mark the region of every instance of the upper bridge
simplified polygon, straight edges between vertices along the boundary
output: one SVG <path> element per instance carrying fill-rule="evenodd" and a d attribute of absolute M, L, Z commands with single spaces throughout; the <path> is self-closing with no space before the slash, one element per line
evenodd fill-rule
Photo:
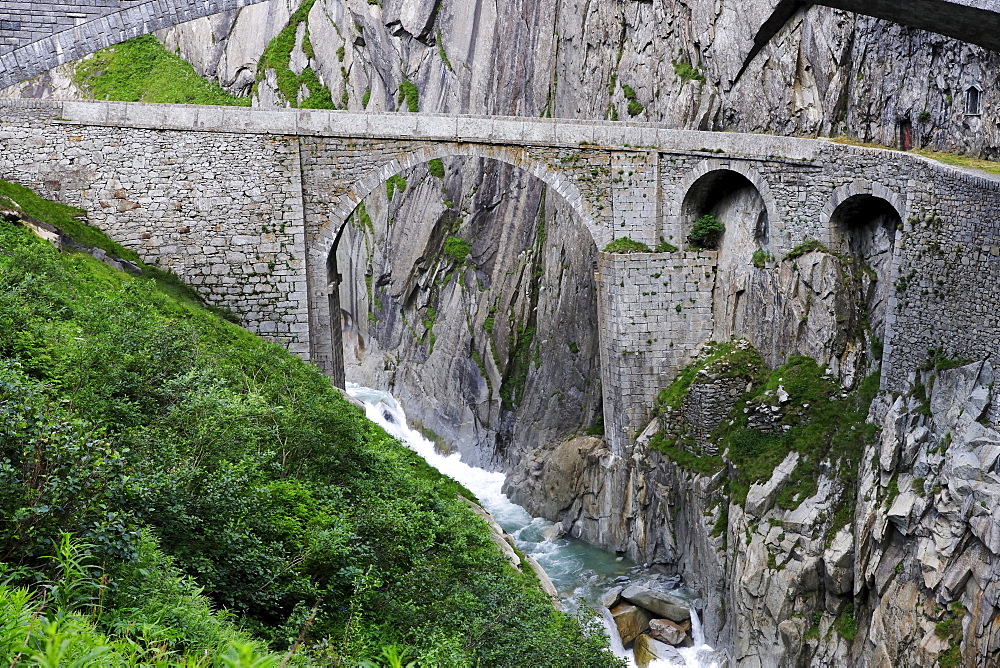
<path fill-rule="evenodd" d="M 813 5 L 825 6 L 883 19 L 906 26 L 940 34 L 962 41 L 978 45 L 990 50 L 1000 52 L 1000 0 L 770 0 L 774 7 L 770 16 L 758 30 L 752 47 L 737 78 L 738 80 L 756 56 L 800 9 Z"/>
<path fill-rule="evenodd" d="M 76 60 L 96 51 L 145 34 L 199 18 L 267 1 L 263 0 L 0 0 L 0 90 L 38 75 L 59 65 Z"/>
<path fill-rule="evenodd" d="M 936 348 L 966 359 L 994 359 L 1000 346 L 1000 244 L 1000 179 L 949 167 L 912 154 L 800 138 L 671 130 L 653 125 L 540 119 L 283 110 L 103 102 L 12 101 L 0 102 L 0 178 L 21 182 L 46 196 L 86 209 L 90 221 L 149 262 L 174 271 L 213 301 L 234 311 L 248 328 L 317 363 L 334 376 L 343 367 L 338 328 L 329 326 L 339 308 L 334 246 L 361 200 L 397 173 L 440 157 L 465 156 L 503 161 L 533 174 L 567 202 L 601 251 L 613 239 L 627 236 L 655 247 L 662 239 L 683 247 L 697 217 L 713 211 L 728 217 L 720 251 L 676 251 L 630 254 L 600 253 L 597 280 L 601 361 L 607 420 L 613 441 L 628 437 L 646 418 L 654 397 L 705 341 L 735 333 L 744 280 L 757 281 L 750 259 L 757 249 L 778 260 L 810 238 L 850 254 L 851 231 L 877 218 L 892 222 L 881 234 L 886 251 L 875 272 L 885 298 L 883 377 L 894 388 Z M 744 208 L 719 209 L 736 191 L 753 195 Z M 831 317 L 818 303 L 790 320 Z M 817 321 L 811 331 L 836 332 L 838 323 Z M 786 296 L 774 294 L 776 318 Z"/>

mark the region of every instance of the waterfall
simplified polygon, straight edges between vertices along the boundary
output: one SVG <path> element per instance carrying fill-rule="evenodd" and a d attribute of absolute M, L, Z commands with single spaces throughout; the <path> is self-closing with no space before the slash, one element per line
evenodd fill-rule
<path fill-rule="evenodd" d="M 634 565 L 626 560 L 576 539 L 552 536 L 546 529 L 553 526 L 552 522 L 531 516 L 524 508 L 511 502 L 501 490 L 505 479 L 504 473 L 491 472 L 464 464 L 458 454 L 444 455 L 437 452 L 433 443 L 408 425 L 404 410 L 390 393 L 348 383 L 346 393 L 364 403 L 367 417 L 404 443 L 442 473 L 458 481 L 477 496 L 481 504 L 507 533 L 513 536 L 519 548 L 536 559 L 552 580 L 559 594 L 564 610 L 571 612 L 577 610 L 581 597 L 603 616 L 612 651 L 627 660 L 630 666 L 637 666 L 631 652 L 623 646 L 610 612 L 599 603 L 601 595 L 615 579 L 625 577 L 634 570 Z M 691 612 L 693 647 L 677 649 L 678 656 L 683 657 L 683 663 L 659 661 L 649 664 L 650 668 L 684 665 L 693 668 L 715 668 L 716 664 L 699 656 L 711 647 L 705 646 L 702 626 L 693 606 Z"/>

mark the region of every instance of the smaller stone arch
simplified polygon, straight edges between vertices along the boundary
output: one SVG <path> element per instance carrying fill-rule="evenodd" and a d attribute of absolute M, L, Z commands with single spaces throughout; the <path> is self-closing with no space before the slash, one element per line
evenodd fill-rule
<path fill-rule="evenodd" d="M 750 223 L 753 227 L 751 237 L 762 239 L 765 246 L 770 227 L 777 218 L 777 208 L 768 183 L 760 173 L 744 161 L 732 160 L 709 159 L 703 161 L 687 174 L 678 185 L 671 203 L 673 210 L 669 219 L 673 222 L 670 235 L 682 242 L 686 240 L 695 220 L 721 200 L 751 185 L 760 198 L 762 210 L 755 220 Z"/>
<path fill-rule="evenodd" d="M 901 221 L 906 220 L 907 208 L 905 198 L 884 185 L 860 179 L 836 188 L 821 211 L 820 218 L 821 227 L 827 231 L 827 238 L 823 241 L 832 247 L 839 247 L 843 241 L 843 231 L 836 215 L 839 209 L 843 214 L 842 206 L 850 200 L 858 202 L 866 197 L 884 201 L 893 208 Z"/>
<path fill-rule="evenodd" d="M 765 218 L 754 223 L 758 227 L 768 228 L 778 222 L 778 209 L 770 187 L 766 179 L 745 161 L 737 160 L 705 159 L 693 169 L 677 184 L 674 197 L 670 199 L 671 210 L 668 214 L 668 220 L 672 222 L 671 235 L 683 242 L 694 219 L 700 214 L 697 210 L 703 207 L 705 202 L 698 200 L 703 196 L 698 191 L 700 186 L 711 190 L 711 179 L 716 178 L 726 179 L 728 175 L 740 178 L 754 187 L 760 196 L 764 206 Z M 703 195 L 708 197 L 710 192 Z"/>
<path fill-rule="evenodd" d="M 885 341 L 890 337 L 889 315 L 895 305 L 895 292 L 892 287 L 896 278 L 895 255 L 896 237 L 906 211 L 903 198 L 893 191 L 880 184 L 859 180 L 836 189 L 822 211 L 821 222 L 828 231 L 828 247 L 852 259 L 852 264 L 862 271 L 854 273 L 860 292 L 858 297 L 865 310 L 865 318 L 875 338 Z"/>

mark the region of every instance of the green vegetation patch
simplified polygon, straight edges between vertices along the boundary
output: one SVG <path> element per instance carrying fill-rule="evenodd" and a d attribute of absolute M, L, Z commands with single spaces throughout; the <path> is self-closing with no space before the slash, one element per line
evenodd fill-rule
<path fill-rule="evenodd" d="M 471 253 L 471 246 L 468 242 L 461 238 L 456 236 L 449 236 L 446 240 L 444 246 L 444 254 L 450 258 L 455 262 L 460 264 L 465 262 Z"/>
<path fill-rule="evenodd" d="M 74 74 L 74 82 L 93 99 L 161 103 L 243 106 L 250 106 L 250 97 L 243 98 L 232 96 L 216 85 L 206 81 L 197 74 L 191 65 L 168 51 L 153 35 L 144 35 L 97 52 L 92 57 L 80 62 Z"/>
<path fill-rule="evenodd" d="M 638 102 L 634 89 L 627 85 L 622 85 L 622 89 L 626 99 L 628 101 L 627 110 L 628 114 L 633 117 L 641 114 L 644 110 L 644 106 Z"/>
<path fill-rule="evenodd" d="M 751 260 L 752 264 L 755 268 L 762 269 L 766 268 L 768 262 L 774 259 L 772 257 L 768 252 L 763 249 L 758 249 L 753 254 Z"/>
<path fill-rule="evenodd" d="M 399 96 L 398 101 L 401 105 L 405 102 L 407 110 L 414 113 L 419 111 L 419 92 L 415 84 L 405 79 L 399 86 Z"/>
<path fill-rule="evenodd" d="M 616 239 L 608 244 L 602 251 L 608 253 L 647 253 L 651 252 L 650 247 L 645 243 L 631 239 L 627 236 Z"/>
<path fill-rule="evenodd" d="M 421 665 L 515 665 L 618 666 L 600 632 L 554 610 L 532 575 L 513 570 L 492 542 L 489 529 L 459 498 L 470 494 L 368 420 L 315 367 L 229 323 L 154 279 L 130 277 L 84 254 L 63 254 L 24 230 L 0 220 L 0 518 L 0 659 L 12 664 L 46 652 L 64 652 L 37 665 L 277 665 L 281 653 L 294 665 L 358 665 L 390 649 Z"/>
<path fill-rule="evenodd" d="M 838 255 L 816 239 L 806 239 L 804 242 L 794 247 L 789 253 L 785 255 L 784 260 L 794 260 L 808 253 L 815 252 L 820 252 L 834 255 Z"/>
<path fill-rule="evenodd" d="M 706 78 L 700 70 L 687 61 L 675 61 L 672 63 L 675 72 L 682 82 L 693 81 L 705 82 Z"/>
<path fill-rule="evenodd" d="M 399 174 L 397 174 L 390 177 L 386 182 L 386 191 L 387 197 L 391 202 L 397 190 L 399 192 L 405 192 L 407 185 L 407 179 Z"/>
<path fill-rule="evenodd" d="M 688 239 L 695 247 L 706 249 L 716 249 L 725 231 L 725 225 L 713 214 L 705 214 L 696 220 L 689 235 Z"/>
<path fill-rule="evenodd" d="M 724 420 L 713 435 L 734 466 L 736 475 L 730 482 L 734 500 L 742 503 L 751 484 L 769 479 L 776 468 L 790 452 L 799 452 L 800 459 L 793 475 L 778 493 L 777 505 L 790 510 L 816 493 L 823 460 L 835 462 L 845 489 L 853 490 L 863 447 L 877 435 L 878 426 L 865 423 L 870 406 L 878 390 L 879 377 L 877 373 L 865 379 L 857 390 L 845 396 L 838 384 L 825 374 L 825 369 L 807 357 L 792 357 L 788 363 L 770 372 L 764 382 L 756 385 L 737 403 L 728 420 Z M 748 414 L 742 409 L 756 406 L 782 406 L 776 432 L 765 433 L 748 425 Z M 778 399 L 778 387 L 788 394 L 788 401 L 782 405 Z M 846 492 L 842 495 L 843 503 L 853 503 L 853 494 Z"/>
<path fill-rule="evenodd" d="M 428 170 L 431 175 L 432 176 L 439 179 L 443 179 L 445 175 L 445 170 L 443 162 L 440 158 L 436 159 L 433 159 L 428 162 Z"/>
<path fill-rule="evenodd" d="M 299 75 L 290 69 L 291 54 L 295 47 L 297 33 L 299 25 L 305 22 L 316 0 L 305 0 L 302 4 L 291 16 L 288 23 L 277 36 L 270 41 L 264 51 L 258 64 L 257 81 L 263 80 L 267 70 L 274 70 L 276 78 L 277 87 L 286 101 L 293 107 L 312 109 L 336 109 L 330 90 L 321 83 L 315 71 L 307 66 Z M 314 56 L 307 28 L 303 43 L 303 50 L 308 57 Z M 308 94 L 300 102 L 299 94 L 304 86 Z"/>

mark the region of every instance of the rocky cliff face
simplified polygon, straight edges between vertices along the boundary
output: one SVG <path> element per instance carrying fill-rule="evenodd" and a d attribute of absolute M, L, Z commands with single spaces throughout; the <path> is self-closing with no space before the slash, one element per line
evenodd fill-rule
<path fill-rule="evenodd" d="M 415 169 L 366 200 L 338 247 L 351 379 L 391 388 L 443 441 L 475 444 L 464 453 L 475 462 L 508 470 L 513 497 L 580 536 L 643 561 L 667 565 L 704 596 L 706 635 L 728 650 L 737 665 L 994 665 L 998 660 L 997 432 L 992 369 L 979 365 L 916 377 L 910 396 L 878 398 L 870 414 L 883 433 L 857 457 L 859 477 L 845 481 L 842 459 L 814 461 L 816 488 L 793 503 L 782 497 L 811 462 L 792 452 L 742 492 L 728 482 L 739 466 L 728 459 L 711 472 L 697 458 L 718 457 L 711 438 L 743 391 L 732 376 L 706 374 L 687 389 L 688 402 L 659 418 L 623 455 L 612 453 L 599 437 L 579 436 L 599 415 L 593 243 L 561 202 L 525 173 L 487 161 L 453 159 Z M 1000 142 L 994 100 L 1000 57 L 946 38 L 824 8 L 802 9 L 733 84 L 770 2 L 726 0 L 489 1 L 415 0 L 275 0 L 161 32 L 159 39 L 233 94 L 254 95 L 257 105 L 298 105 L 312 94 L 308 69 L 340 108 L 655 121 L 672 127 L 852 137 L 892 145 L 909 131 L 917 145 L 996 156 Z M 885 321 L 893 221 L 874 220 L 851 238 L 845 251 L 869 268 L 844 285 L 840 263 L 827 253 L 809 253 L 791 263 L 765 257 L 763 270 L 745 265 L 748 254 L 769 244 L 751 193 L 715 203 L 718 216 L 748 222 L 726 238 L 719 258 L 714 338 L 744 337 L 773 368 L 795 353 L 821 361 L 844 393 L 857 388 Z M 68 66 L 5 94 L 37 97 L 80 95 Z M 782 403 L 746 405 L 762 434 L 782 424 Z M 261 67 L 262 53 L 283 30 L 290 43 L 276 65 Z M 694 433 L 685 455 L 668 455 L 662 434 Z M 981 115 L 966 114 L 966 92 L 976 85 L 984 91 Z M 858 505 L 854 519 L 836 516 L 846 496 Z"/>

